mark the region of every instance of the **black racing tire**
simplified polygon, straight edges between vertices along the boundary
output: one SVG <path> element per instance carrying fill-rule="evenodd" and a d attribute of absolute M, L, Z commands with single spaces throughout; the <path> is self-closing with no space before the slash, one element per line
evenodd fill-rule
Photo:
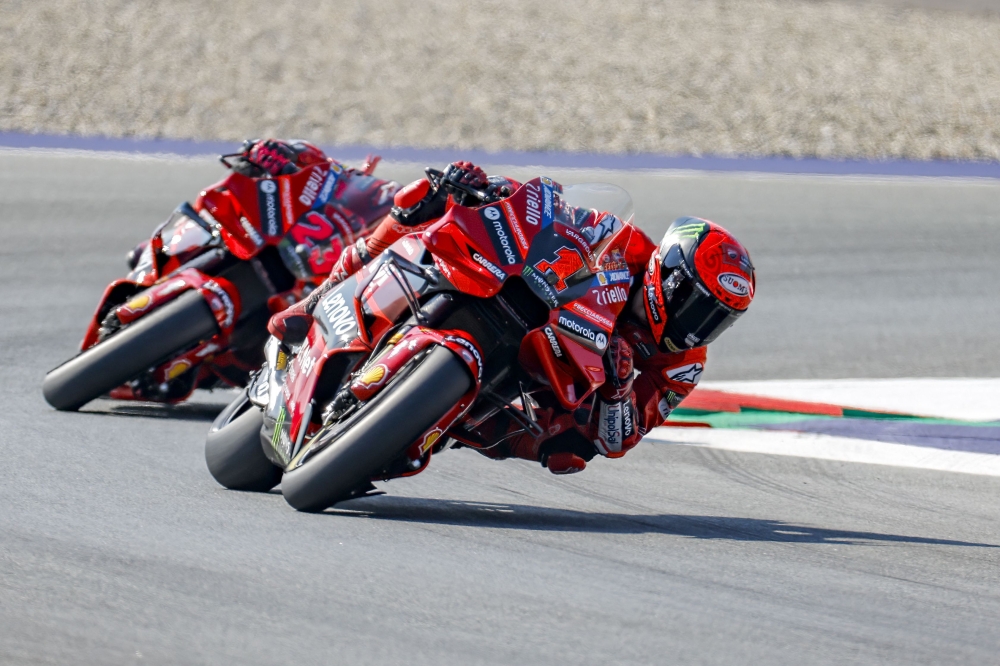
<path fill-rule="evenodd" d="M 136 377 L 149 368 L 154 367 L 178 351 L 218 334 L 218 324 L 203 296 L 197 290 L 191 290 L 143 317 L 109 338 L 86 350 L 48 373 L 43 381 L 43 395 L 51 406 L 60 411 L 76 411 L 85 404 Z"/>
<path fill-rule="evenodd" d="M 271 462 L 264 453 L 261 435 L 263 424 L 263 415 L 260 409 L 249 402 L 245 392 L 223 411 L 215 421 L 206 439 L 205 454 L 207 466 L 214 479 L 226 489 L 255 492 L 267 492 L 276 486 L 282 479 L 282 470 Z"/>
<path fill-rule="evenodd" d="M 286 501 L 295 509 L 306 512 L 319 512 L 350 496 L 354 490 L 367 483 L 373 474 L 404 453 L 406 449 L 450 410 L 470 388 L 473 381 L 465 364 L 451 351 L 443 347 L 434 347 L 420 362 L 414 370 L 382 391 L 356 414 L 348 430 L 338 439 L 297 468 L 284 474 L 281 490 Z"/>

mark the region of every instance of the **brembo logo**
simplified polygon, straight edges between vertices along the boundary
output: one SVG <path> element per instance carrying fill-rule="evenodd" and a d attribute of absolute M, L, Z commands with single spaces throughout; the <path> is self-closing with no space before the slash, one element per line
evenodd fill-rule
<path fill-rule="evenodd" d="M 733 273 L 721 273 L 717 279 L 720 285 L 728 292 L 740 297 L 745 297 L 750 294 L 750 286 L 748 281 L 741 276 Z"/>

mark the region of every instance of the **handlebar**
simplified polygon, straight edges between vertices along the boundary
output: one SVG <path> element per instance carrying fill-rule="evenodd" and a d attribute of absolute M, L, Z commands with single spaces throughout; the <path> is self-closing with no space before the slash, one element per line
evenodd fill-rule
<path fill-rule="evenodd" d="M 428 180 L 436 189 L 442 187 L 452 191 L 470 196 L 481 203 L 487 203 L 493 200 L 492 194 L 486 191 L 479 190 L 469 185 L 455 182 L 445 178 L 445 173 L 439 170 L 428 167 L 424 169 Z"/>

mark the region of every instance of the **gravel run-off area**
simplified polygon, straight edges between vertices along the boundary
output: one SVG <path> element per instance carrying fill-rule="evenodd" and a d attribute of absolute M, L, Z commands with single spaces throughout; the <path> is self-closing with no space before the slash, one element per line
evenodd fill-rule
<path fill-rule="evenodd" d="M 240 2 L 177 0 L 143 3 L 120 0 L 0 0 L 0 132 L 241 140 L 250 136 L 299 137 L 330 144 L 636 153 L 1000 160 L 1000 15 L 908 7 L 882 3 L 788 0 L 534 1 L 364 0 Z"/>

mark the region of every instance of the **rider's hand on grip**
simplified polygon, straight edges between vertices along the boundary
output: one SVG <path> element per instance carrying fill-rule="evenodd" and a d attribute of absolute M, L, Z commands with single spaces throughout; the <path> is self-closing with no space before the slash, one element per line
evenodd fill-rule
<path fill-rule="evenodd" d="M 269 139 L 252 143 L 244 152 L 246 160 L 272 176 L 284 175 L 297 172 L 298 168 L 294 162 L 296 155 L 294 150 L 283 142 Z"/>
<path fill-rule="evenodd" d="M 444 215 L 446 207 L 447 195 L 443 188 L 434 189 L 428 179 L 419 179 L 401 189 L 394 197 L 394 206 L 390 213 L 391 218 L 405 227 L 415 227 L 434 220 Z"/>
<path fill-rule="evenodd" d="M 613 334 L 604 357 L 605 382 L 599 389 L 599 395 L 609 401 L 617 401 L 631 393 L 634 376 L 633 364 L 633 350 L 626 340 L 618 334 Z"/>

